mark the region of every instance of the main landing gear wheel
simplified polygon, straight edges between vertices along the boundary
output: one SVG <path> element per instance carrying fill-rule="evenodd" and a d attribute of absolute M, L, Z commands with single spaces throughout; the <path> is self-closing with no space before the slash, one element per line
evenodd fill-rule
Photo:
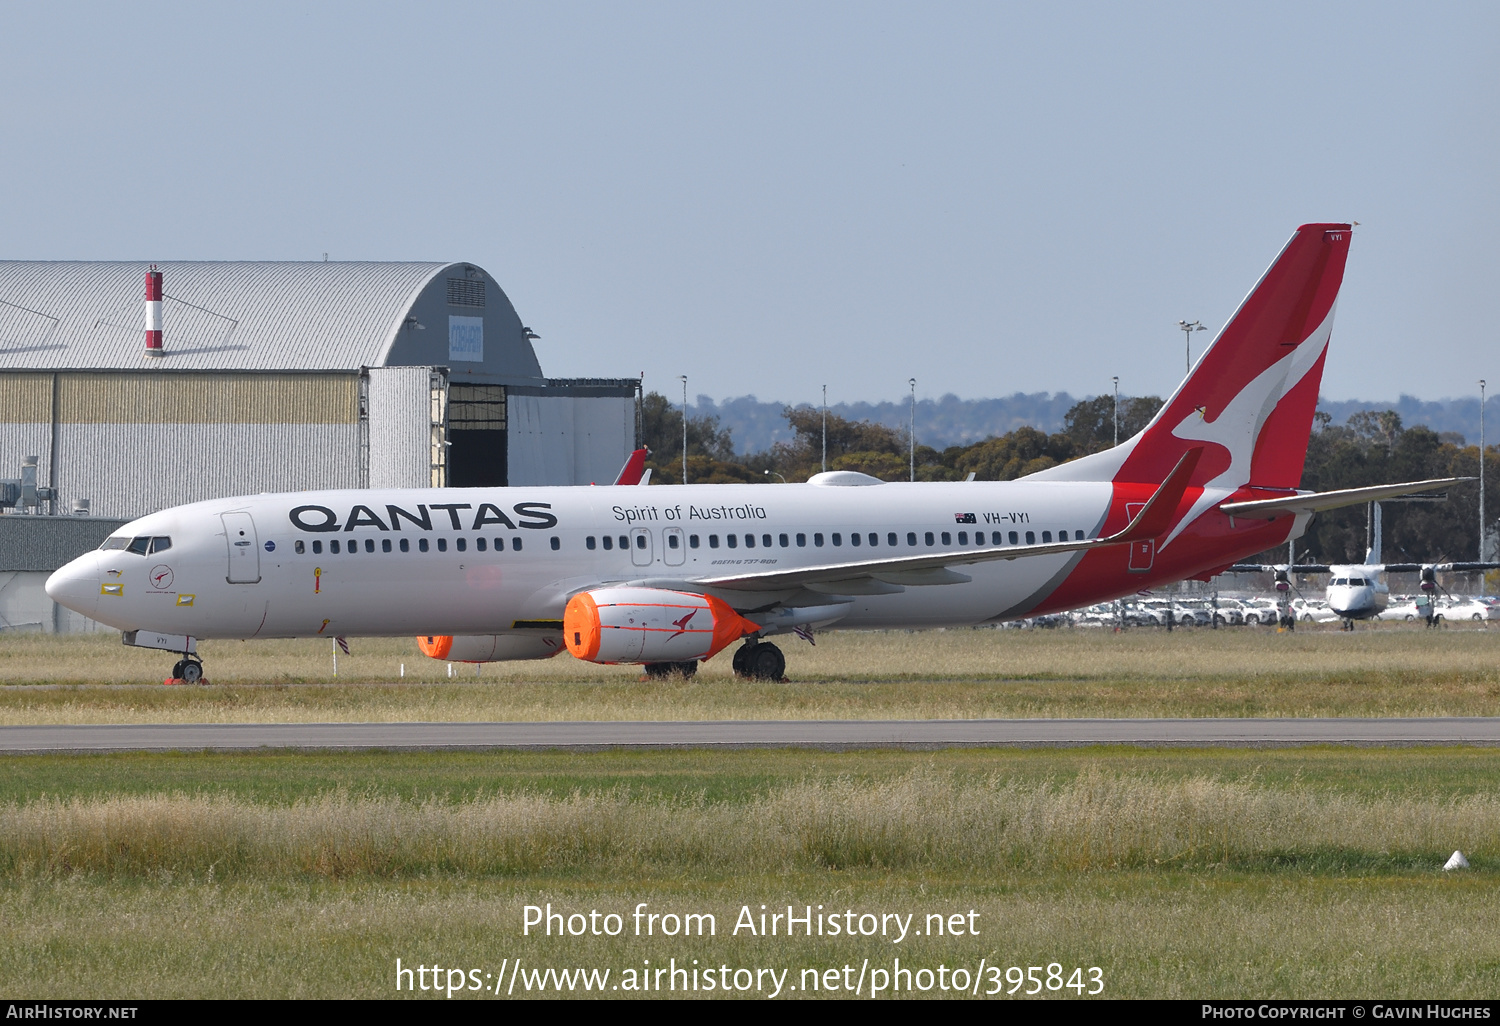
<path fill-rule="evenodd" d="M 733 667 L 737 675 L 755 680 L 772 681 L 780 681 L 784 676 L 786 664 L 785 657 L 779 648 L 773 644 L 762 642 L 754 642 L 741 647 L 735 654 L 733 661 Z"/>
<path fill-rule="evenodd" d="M 644 664 L 644 671 L 647 677 L 653 679 L 664 679 L 675 675 L 679 675 L 686 680 L 695 676 L 698 665 L 696 660 L 683 662 L 672 662 L 650 663 Z"/>
<path fill-rule="evenodd" d="M 200 661 L 193 659 L 185 659 L 175 664 L 173 668 L 173 678 L 188 684 L 197 684 L 201 682 L 203 677 L 203 668 Z"/>

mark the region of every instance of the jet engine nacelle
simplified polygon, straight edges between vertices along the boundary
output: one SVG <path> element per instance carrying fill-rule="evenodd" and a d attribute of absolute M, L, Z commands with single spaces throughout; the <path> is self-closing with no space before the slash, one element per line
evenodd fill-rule
<path fill-rule="evenodd" d="M 762 630 L 714 596 L 657 589 L 628 587 L 599 589 L 575 595 L 566 606 L 563 620 L 564 640 L 571 654 L 582 660 L 599 663 L 648 663 L 705 660 L 745 636 Z"/>
<path fill-rule="evenodd" d="M 544 635 L 421 636 L 417 638 L 421 652 L 434 659 L 458 662 L 479 663 L 497 661 L 537 660 L 551 658 L 564 650 L 562 639 L 555 634 Z"/>

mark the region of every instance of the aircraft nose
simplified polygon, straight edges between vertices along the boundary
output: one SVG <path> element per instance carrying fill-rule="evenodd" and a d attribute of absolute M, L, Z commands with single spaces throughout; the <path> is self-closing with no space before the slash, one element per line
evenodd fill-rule
<path fill-rule="evenodd" d="M 45 585 L 46 594 L 55 602 L 69 609 L 87 616 L 93 616 L 99 599 L 101 586 L 97 553 L 90 552 L 73 560 L 50 575 Z"/>

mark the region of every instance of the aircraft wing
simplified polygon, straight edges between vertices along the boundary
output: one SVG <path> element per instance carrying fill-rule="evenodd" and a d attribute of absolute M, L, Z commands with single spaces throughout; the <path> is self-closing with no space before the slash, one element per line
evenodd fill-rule
<path fill-rule="evenodd" d="M 1309 492 L 1268 499 L 1224 503 L 1219 506 L 1220 511 L 1232 517 L 1272 520 L 1280 516 L 1306 514 L 1427 491 L 1473 480 L 1473 477 L 1456 477 L 1322 492 Z"/>
<path fill-rule="evenodd" d="M 1500 569 L 1500 563 L 1488 562 L 1445 562 L 1424 564 L 1418 563 L 1391 563 L 1383 564 L 1382 569 L 1389 573 L 1419 572 L 1429 568 L 1439 572 L 1485 572 L 1496 569 Z"/>
<path fill-rule="evenodd" d="M 1331 572 L 1332 567 L 1328 564 L 1242 564 L 1233 565 L 1221 572 L 1228 573 L 1252 573 L 1285 571 L 1304 574 L 1325 573 Z"/>
<path fill-rule="evenodd" d="M 774 570 L 697 579 L 695 585 L 747 591 L 781 591 L 789 588 L 822 586 L 821 590 L 836 592 L 838 585 L 858 586 L 858 593 L 880 593 L 880 585 L 932 585 L 968 582 L 971 578 L 948 568 L 977 563 L 1065 553 L 1125 544 L 1161 536 L 1170 528 L 1172 519 L 1203 450 L 1199 446 L 1184 454 L 1167 478 L 1124 529 L 1106 538 L 1041 544 L 965 550 L 850 561 L 783 570 Z"/>

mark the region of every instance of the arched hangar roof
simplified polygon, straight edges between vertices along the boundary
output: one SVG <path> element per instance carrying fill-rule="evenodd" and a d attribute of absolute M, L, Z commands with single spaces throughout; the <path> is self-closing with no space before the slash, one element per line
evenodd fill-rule
<path fill-rule="evenodd" d="M 164 357 L 145 357 L 145 275 L 151 264 L 137 261 L 103 262 L 0 261 L 0 370 L 354 371 L 366 366 L 449 365 L 454 380 L 503 383 L 540 379 L 541 370 L 524 327 L 505 293 L 483 269 L 468 263 L 420 262 L 165 262 L 154 265 L 163 273 Z"/>

